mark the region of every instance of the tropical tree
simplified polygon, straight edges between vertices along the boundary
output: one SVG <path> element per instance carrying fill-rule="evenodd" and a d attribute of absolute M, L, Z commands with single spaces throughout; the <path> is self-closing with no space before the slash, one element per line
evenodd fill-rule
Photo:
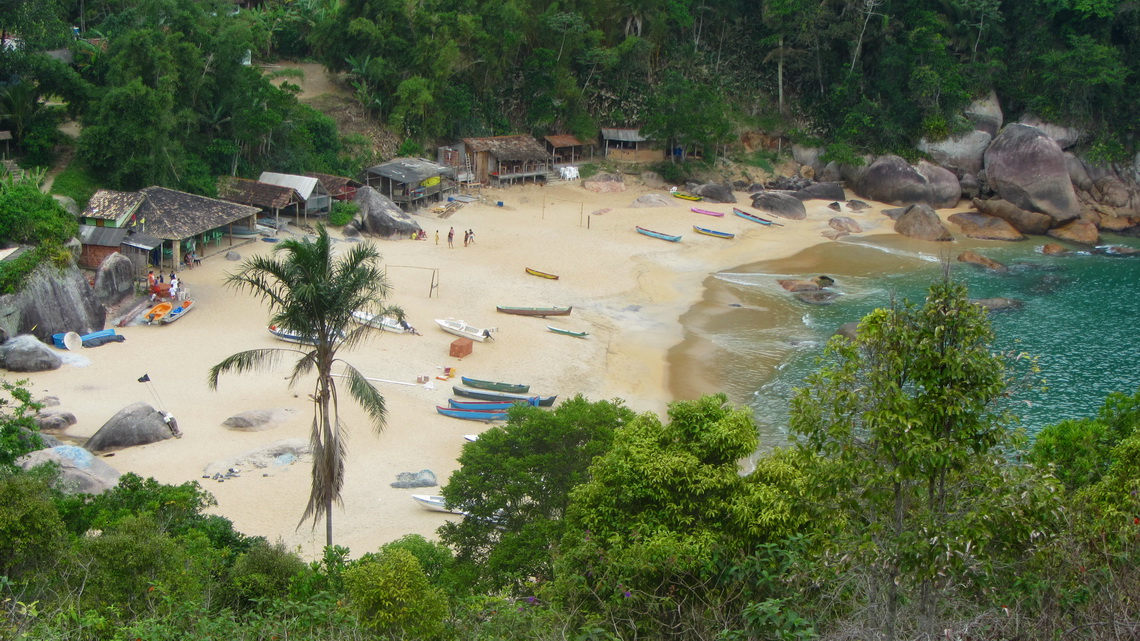
<path fill-rule="evenodd" d="M 333 367 L 342 362 L 349 393 L 367 413 L 378 434 L 384 428 L 386 417 L 385 399 L 357 369 L 336 356 L 341 349 L 356 346 L 366 337 L 365 326 L 355 327 L 351 321 L 353 310 L 366 310 L 403 317 L 403 311 L 384 302 L 391 290 L 385 272 L 378 266 L 381 256 L 371 243 L 356 244 L 340 257 L 335 256 L 327 230 L 319 224 L 316 239 L 287 239 L 274 248 L 272 255 L 252 257 L 227 278 L 226 285 L 253 293 L 271 305 L 271 323 L 311 337 L 312 345 L 305 348 L 276 348 L 248 350 L 232 355 L 211 368 L 208 377 L 209 388 L 216 390 L 221 373 L 242 373 L 272 367 L 289 354 L 298 355 L 289 380 L 292 387 L 310 373 L 315 373 L 312 396 L 314 411 L 310 437 L 313 454 L 311 495 L 298 527 L 307 520 L 325 518 L 327 546 L 332 546 L 332 505 L 340 502 L 346 450 Z"/>

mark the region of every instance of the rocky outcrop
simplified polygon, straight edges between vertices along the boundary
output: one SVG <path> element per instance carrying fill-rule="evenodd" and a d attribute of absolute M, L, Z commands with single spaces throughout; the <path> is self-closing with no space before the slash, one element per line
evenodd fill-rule
<path fill-rule="evenodd" d="M 134 294 L 135 288 L 133 264 L 127 256 L 120 252 L 115 252 L 108 256 L 99 267 L 95 278 L 94 293 L 96 298 L 102 305 L 109 306 L 114 305 Z"/>
<path fill-rule="evenodd" d="M 121 410 L 103 425 L 88 441 L 85 446 L 89 451 L 96 452 L 148 444 L 171 438 L 174 434 L 172 426 L 167 423 L 163 414 L 145 402 L 137 402 Z"/>
<path fill-rule="evenodd" d="M 642 196 L 636 199 L 631 203 L 630 207 L 635 208 L 660 207 L 670 207 L 675 204 L 672 199 L 662 194 L 655 193 L 651 193 Z"/>
<path fill-rule="evenodd" d="M 1084 137 L 1084 133 L 1077 129 L 1046 122 L 1032 114 L 1026 114 L 1020 119 L 1020 123 L 1037 129 L 1047 136 L 1055 141 L 1062 150 L 1069 149 L 1078 143 Z"/>
<path fill-rule="evenodd" d="M 1128 189 L 1119 179 L 1114 176 L 1105 176 L 1095 181 L 1093 186 L 1099 195 L 1098 201 L 1102 204 L 1110 207 L 1119 208 L 1129 207 L 1131 196 Z"/>
<path fill-rule="evenodd" d="M 212 462 L 205 467 L 202 473 L 206 476 L 212 476 L 229 472 L 236 469 L 245 468 L 264 470 L 288 466 L 311 454 L 311 447 L 308 439 L 294 438 L 273 442 L 243 453 L 235 457 Z"/>
<path fill-rule="evenodd" d="M 852 321 L 841 325 L 834 333 L 833 335 L 843 336 L 849 340 L 856 340 L 858 328 L 860 323 L 857 321 Z"/>
<path fill-rule="evenodd" d="M 864 175 L 854 186 L 856 192 L 862 197 L 881 202 L 897 205 L 923 204 L 934 205 L 934 198 L 930 183 L 921 173 L 899 156 L 887 155 L 879 158 L 872 163 Z"/>
<path fill-rule="evenodd" d="M 643 184 L 650 189 L 660 189 L 666 186 L 664 179 L 657 173 L 652 171 L 646 171 L 641 173 L 640 178 Z"/>
<path fill-rule="evenodd" d="M 792 292 L 815 291 L 822 289 L 820 285 L 812 280 L 804 279 L 778 279 L 777 281 L 780 286 L 787 291 Z"/>
<path fill-rule="evenodd" d="M 850 217 L 842 216 L 832 218 L 827 222 L 832 229 L 848 233 L 861 233 L 863 230 L 859 223 Z"/>
<path fill-rule="evenodd" d="M 865 202 L 860 200 L 853 199 L 846 202 L 849 209 L 855 212 L 863 211 L 870 208 L 869 204 Z"/>
<path fill-rule="evenodd" d="M 419 223 L 392 201 L 372 188 L 366 186 L 358 189 L 353 201 L 360 206 L 359 217 L 360 223 L 358 227 L 360 231 L 383 236 L 405 236 L 421 230 Z"/>
<path fill-rule="evenodd" d="M 824 165 L 821 159 L 823 149 L 816 147 L 808 147 L 797 144 L 792 144 L 792 155 L 794 160 L 801 165 L 812 167 L 817 174 L 823 169 Z"/>
<path fill-rule="evenodd" d="M 918 148 L 936 161 L 941 166 L 954 169 L 964 174 L 976 174 L 983 166 L 983 157 L 986 149 L 993 139 L 993 135 L 985 131 L 979 130 L 973 130 L 961 136 L 935 142 L 931 142 L 924 139 L 918 144 Z"/>
<path fill-rule="evenodd" d="M 61 358 L 50 348 L 34 336 L 26 334 L 14 337 L 0 345 L 0 367 L 13 372 L 38 372 L 58 369 L 62 364 Z"/>
<path fill-rule="evenodd" d="M 1003 297 L 997 297 L 995 298 L 979 299 L 971 301 L 975 304 L 980 306 L 992 312 L 998 312 L 1019 309 L 1024 306 L 1024 301 Z"/>
<path fill-rule="evenodd" d="M 1053 219 L 1045 214 L 1025 210 L 1007 201 L 1000 199 L 985 200 L 975 199 L 971 203 L 981 213 L 1003 219 L 1020 232 L 1027 234 L 1045 234 L 1052 225 Z"/>
<path fill-rule="evenodd" d="M 797 220 L 805 219 L 807 215 L 806 209 L 802 201 L 790 194 L 781 192 L 761 192 L 753 196 L 752 207 L 773 215 L 788 219 Z"/>
<path fill-rule="evenodd" d="M 965 110 L 964 115 L 977 129 L 988 133 L 995 137 L 1002 128 L 1004 116 L 998 99 L 995 92 L 991 91 L 987 97 L 976 100 Z"/>
<path fill-rule="evenodd" d="M 717 203 L 736 203 L 737 201 L 730 184 L 709 183 L 696 186 L 690 189 L 691 194 L 702 196 L 707 201 Z"/>
<path fill-rule="evenodd" d="M 61 431 L 66 429 L 77 422 L 75 415 L 69 412 L 65 412 L 53 410 L 41 410 L 34 418 L 37 428 L 42 431 Z"/>
<path fill-rule="evenodd" d="M 430 470 L 425 469 L 418 472 L 401 472 L 397 474 L 397 480 L 389 485 L 393 488 L 410 488 L 433 487 L 437 486 L 438 484 L 436 475 Z"/>
<path fill-rule="evenodd" d="M 1007 272 L 1006 266 L 995 260 L 972 251 L 961 252 L 957 258 L 959 262 L 974 264 L 996 272 Z"/>
<path fill-rule="evenodd" d="M 1093 185 L 1093 180 L 1089 175 L 1084 163 L 1070 152 L 1065 152 L 1064 157 L 1067 170 L 1068 170 L 1070 181 L 1077 189 L 1087 191 L 1091 189 Z"/>
<path fill-rule="evenodd" d="M 896 232 L 909 237 L 921 240 L 945 242 L 954 240 L 952 235 L 932 208 L 926 205 L 912 205 L 896 221 L 894 227 Z"/>
<path fill-rule="evenodd" d="M 961 190 L 961 194 L 962 198 L 968 199 L 972 200 L 978 196 L 980 192 L 980 184 L 975 174 L 967 173 L 960 178 L 959 183 Z"/>
<path fill-rule="evenodd" d="M 1064 255 L 1070 252 L 1064 247 L 1058 244 L 1052 243 L 1048 243 L 1041 247 L 1042 253 L 1046 255 Z"/>
<path fill-rule="evenodd" d="M 623 175 L 614 173 L 599 173 L 585 180 L 581 183 L 583 188 L 596 193 L 617 193 L 625 191 L 626 187 Z"/>
<path fill-rule="evenodd" d="M 945 168 L 923 161 L 918 164 L 916 169 L 929 182 L 932 198 L 932 206 L 937 209 L 956 207 L 962 195 L 962 190 L 957 176 Z"/>
<path fill-rule="evenodd" d="M 881 210 L 881 213 L 891 219 L 897 221 L 902 215 L 908 211 L 909 207 L 900 207 L 898 208 L 893 208 Z"/>
<path fill-rule="evenodd" d="M 47 463 L 55 464 L 60 470 L 53 487 L 67 494 L 99 494 L 114 487 L 118 482 L 120 473 L 109 465 L 86 450 L 76 446 L 63 445 L 32 452 L 19 458 L 16 463 L 25 470 Z"/>
<path fill-rule="evenodd" d="M 840 201 L 846 198 L 844 190 L 838 183 L 832 182 L 818 182 L 798 191 L 793 195 L 802 201 L 813 200 L 825 200 Z"/>
<path fill-rule="evenodd" d="M 278 408 L 267 410 L 249 410 L 230 417 L 223 421 L 224 426 L 232 429 L 244 431 L 260 431 L 272 428 L 275 425 L 289 420 L 297 411 L 290 408 Z"/>
<path fill-rule="evenodd" d="M 85 334 L 104 329 L 106 309 L 97 299 L 91 287 L 81 271 L 73 266 L 61 270 L 49 264 L 40 266 L 31 274 L 20 292 L 0 297 L 0 332 L 6 332 L 9 337 L 19 334 L 31 334 L 45 343 L 50 343 L 52 334 L 72 331 Z"/>
<path fill-rule="evenodd" d="M 1000 240 L 1011 241 L 1024 240 L 1025 236 L 1006 221 L 999 218 L 979 213 L 955 213 L 950 216 L 949 220 L 959 226 L 965 236 L 972 238 L 990 240 Z"/>
<path fill-rule="evenodd" d="M 990 145 L 984 156 L 988 184 L 1005 200 L 1020 208 L 1049 215 L 1057 225 L 1072 220 L 1078 216 L 1079 206 L 1061 148 L 1049 137 L 1036 128 L 1017 123 L 1006 126 Z"/>
<path fill-rule="evenodd" d="M 794 297 L 805 303 L 813 305 L 827 305 L 832 303 L 841 295 L 837 292 L 821 290 L 817 291 L 798 292 L 794 294 Z"/>
<path fill-rule="evenodd" d="M 1049 230 L 1048 235 L 1058 239 L 1086 245 L 1096 245 L 1099 241 L 1099 232 L 1094 224 L 1086 220 L 1075 220 L 1063 226 Z"/>

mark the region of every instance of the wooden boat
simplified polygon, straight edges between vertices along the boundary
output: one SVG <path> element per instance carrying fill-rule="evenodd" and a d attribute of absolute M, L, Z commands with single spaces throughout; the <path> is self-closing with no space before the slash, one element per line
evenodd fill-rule
<path fill-rule="evenodd" d="M 412 494 L 411 498 L 424 507 L 433 511 L 458 514 L 465 514 L 462 511 L 447 509 L 444 497 L 439 495 L 428 495 Z"/>
<path fill-rule="evenodd" d="M 681 199 L 693 201 L 701 201 L 703 198 L 699 196 L 676 191 L 671 193 L 675 197 Z"/>
<path fill-rule="evenodd" d="M 724 213 L 701 209 L 692 206 L 691 211 L 697 213 L 711 216 L 722 217 L 724 216 Z"/>
<path fill-rule="evenodd" d="M 529 392 L 530 386 L 526 384 L 517 384 L 488 381 L 461 376 L 462 383 L 469 387 L 497 391 L 516 393 L 524 393 Z"/>
<path fill-rule="evenodd" d="M 435 322 L 445 331 L 452 334 L 463 337 L 479 342 L 483 342 L 488 339 L 492 339 L 491 334 L 497 328 L 479 328 L 472 326 L 461 320 L 451 319 L 435 319 Z"/>
<path fill-rule="evenodd" d="M 469 442 L 473 442 L 477 440 L 478 440 L 479 436 L 478 434 L 465 434 L 464 439 Z"/>
<path fill-rule="evenodd" d="M 455 395 L 474 399 L 498 401 L 509 400 L 522 401 L 545 407 L 552 406 L 557 397 L 556 396 L 542 396 L 527 394 L 520 394 L 487 390 L 482 390 L 458 386 L 453 386 L 453 391 Z"/>
<path fill-rule="evenodd" d="M 108 342 L 121 342 L 125 340 L 125 336 L 117 335 L 115 329 L 112 328 L 81 335 L 76 334 L 79 338 L 81 346 L 85 348 L 100 346 Z M 53 343 L 58 349 L 70 349 L 65 340 L 68 334 L 75 332 L 64 332 L 52 335 Z"/>
<path fill-rule="evenodd" d="M 471 400 L 450 398 L 448 401 L 448 407 L 459 409 L 476 409 L 497 410 L 504 411 L 517 404 L 523 404 L 530 405 L 530 401 L 506 400 L 500 401 L 478 400 Z"/>
<path fill-rule="evenodd" d="M 144 318 L 149 325 L 158 322 L 171 312 L 174 307 L 173 303 L 169 302 L 160 302 L 152 307 L 144 313 Z"/>
<path fill-rule="evenodd" d="M 377 314 L 371 314 L 360 310 L 352 311 L 353 320 L 359 324 L 394 333 L 405 333 L 406 331 L 397 319 L 389 316 L 384 316 Z"/>
<path fill-rule="evenodd" d="M 644 235 L 672 242 L 679 242 L 683 238 L 679 235 L 669 235 L 638 226 L 636 226 L 636 230 L 640 233 Z"/>
<path fill-rule="evenodd" d="M 306 334 L 274 325 L 269 325 L 268 329 L 275 337 L 282 341 L 307 345 L 315 345 L 319 342 L 316 334 Z M 342 340 L 346 337 L 342 333 L 336 340 Z"/>
<path fill-rule="evenodd" d="M 784 226 L 781 224 L 754 214 L 749 213 L 734 207 L 733 212 L 737 215 L 748 220 L 767 226 Z"/>
<path fill-rule="evenodd" d="M 535 276 L 548 279 L 558 280 L 560 276 L 536 270 L 528 267 L 525 269 L 526 273 Z"/>
<path fill-rule="evenodd" d="M 570 336 L 578 338 L 586 338 L 589 333 L 584 331 L 578 332 L 566 329 L 554 327 L 548 325 L 547 327 L 549 331 L 559 334 Z"/>
<path fill-rule="evenodd" d="M 525 307 L 503 306 L 496 306 L 497 311 L 501 313 L 525 316 L 547 317 L 548 316 L 566 316 L 571 314 L 572 310 L 572 306 L 562 307 Z"/>
<path fill-rule="evenodd" d="M 196 307 L 196 303 L 194 299 L 188 299 L 181 302 L 164 316 L 160 320 L 161 323 L 166 324 L 172 323 L 181 318 Z"/>
<path fill-rule="evenodd" d="M 724 239 L 733 239 L 736 234 L 704 228 L 694 225 L 693 228 L 697 233 Z"/>
<path fill-rule="evenodd" d="M 445 416 L 461 419 L 470 420 L 488 421 L 507 420 L 507 412 L 504 410 L 480 409 L 466 409 L 437 406 L 437 412 Z"/>

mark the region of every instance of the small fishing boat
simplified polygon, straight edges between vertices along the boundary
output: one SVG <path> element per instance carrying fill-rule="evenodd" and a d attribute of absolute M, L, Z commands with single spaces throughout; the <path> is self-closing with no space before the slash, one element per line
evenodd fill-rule
<path fill-rule="evenodd" d="M 487 390 L 482 390 L 458 386 L 453 386 L 453 391 L 455 395 L 473 399 L 499 401 L 510 400 L 527 402 L 539 406 L 547 407 L 552 406 L 558 396 L 542 396 L 527 394 L 520 394 Z"/>
<path fill-rule="evenodd" d="M 480 409 L 466 409 L 437 406 L 437 412 L 442 415 L 465 420 L 492 421 L 507 420 L 507 412 L 504 410 Z"/>
<path fill-rule="evenodd" d="M 544 272 L 527 267 L 525 269 L 526 273 L 535 276 L 548 279 L 554 280 L 558 280 L 560 276 Z"/>
<path fill-rule="evenodd" d="M 724 232 L 701 227 L 694 225 L 693 228 L 697 233 L 724 239 L 732 239 L 736 236 L 734 233 Z"/>
<path fill-rule="evenodd" d="M 188 299 L 181 302 L 164 316 L 160 320 L 161 323 L 166 324 L 172 323 L 181 318 L 196 307 L 195 299 Z"/>
<path fill-rule="evenodd" d="M 580 338 L 585 338 L 588 336 L 588 332 L 583 331 L 579 332 L 547 325 L 549 331 L 559 334 Z"/>
<path fill-rule="evenodd" d="M 74 334 L 79 337 L 79 343 L 82 347 L 87 348 L 100 346 L 109 342 L 123 342 L 126 337 L 116 334 L 115 328 L 98 331 L 82 335 L 72 332 L 57 333 L 52 335 L 53 343 L 58 349 L 72 349 L 65 341 L 68 334 Z"/>
<path fill-rule="evenodd" d="M 754 214 L 749 213 L 734 207 L 733 212 L 737 215 L 748 220 L 767 226 L 784 226 L 781 224 Z"/>
<path fill-rule="evenodd" d="M 572 306 L 562 307 L 526 307 L 504 306 L 496 306 L 497 311 L 501 313 L 525 316 L 547 317 L 548 316 L 566 316 L 571 314 L 572 310 Z"/>
<path fill-rule="evenodd" d="M 724 213 L 701 209 L 692 206 L 691 211 L 697 213 L 711 216 L 722 217 L 724 216 Z"/>
<path fill-rule="evenodd" d="M 508 409 L 514 405 L 518 404 L 533 405 L 529 401 L 509 400 L 498 401 L 480 400 L 471 400 L 451 398 L 448 401 L 448 407 L 459 409 L 475 409 L 498 410 L 502 411 Z"/>
<path fill-rule="evenodd" d="M 461 511 L 448 509 L 444 497 L 439 495 L 428 495 L 412 494 L 411 498 L 424 507 L 433 511 L 458 514 L 465 514 Z"/>
<path fill-rule="evenodd" d="M 297 344 L 314 345 L 318 344 L 318 337 L 314 334 L 306 334 L 274 325 L 269 325 L 268 330 L 277 338 L 283 341 Z M 337 341 L 345 339 L 345 335 L 342 333 L 337 337 Z"/>
<path fill-rule="evenodd" d="M 478 440 L 479 436 L 478 434 L 465 434 L 464 439 L 469 442 L 473 442 L 477 440 Z"/>
<path fill-rule="evenodd" d="M 702 201 L 703 197 L 686 193 L 676 191 L 671 194 L 677 198 L 692 201 Z"/>
<path fill-rule="evenodd" d="M 405 329 L 401 324 L 398 319 L 388 316 L 377 314 L 372 314 L 360 310 L 352 311 L 352 316 L 354 321 L 360 324 L 394 333 L 406 333 Z"/>
<path fill-rule="evenodd" d="M 435 322 L 445 331 L 452 334 L 479 342 L 483 342 L 488 339 L 492 339 L 491 334 L 497 328 L 479 328 L 472 326 L 461 320 L 451 319 L 435 319 Z"/>
<path fill-rule="evenodd" d="M 683 238 L 679 235 L 669 235 L 638 226 L 636 226 L 636 230 L 641 234 L 655 238 L 672 242 L 679 242 Z"/>
<path fill-rule="evenodd" d="M 171 312 L 174 307 L 173 303 L 169 302 L 160 302 L 153 306 L 145 312 L 143 317 L 148 324 L 153 324 L 158 322 Z"/>
<path fill-rule="evenodd" d="M 516 384 L 490 381 L 461 376 L 462 383 L 469 387 L 497 391 L 516 393 L 524 393 L 529 392 L 530 386 L 526 384 Z"/>

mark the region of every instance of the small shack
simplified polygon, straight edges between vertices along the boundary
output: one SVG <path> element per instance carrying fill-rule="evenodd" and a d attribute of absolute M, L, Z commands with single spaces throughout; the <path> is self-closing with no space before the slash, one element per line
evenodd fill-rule
<path fill-rule="evenodd" d="M 124 192 L 106 189 L 100 189 L 91 197 L 86 208 L 79 216 L 79 224 L 96 227 L 126 228 L 138 224 L 139 220 L 137 214 L 139 209 L 145 200 L 145 196 L 139 192 Z"/>
<path fill-rule="evenodd" d="M 605 158 L 617 161 L 644 162 L 654 162 L 666 160 L 664 149 L 658 148 L 653 142 L 641 135 L 640 129 L 632 128 L 602 128 L 600 134 L 604 151 Z"/>
<path fill-rule="evenodd" d="M 152 263 L 157 264 L 157 255 L 152 255 L 155 249 L 162 245 L 162 240 L 137 232 L 135 228 L 101 227 L 83 224 L 79 226 L 79 239 L 82 247 L 78 262 L 81 267 L 89 269 L 98 269 L 106 258 L 115 253 L 121 253 L 131 260 L 135 277 L 143 275 Z"/>
<path fill-rule="evenodd" d="M 585 145 L 573 135 L 561 134 L 545 136 L 546 149 L 552 156 L 555 167 L 562 165 L 572 165 L 585 159 Z"/>
<path fill-rule="evenodd" d="M 454 169 L 420 158 L 398 158 L 364 170 L 363 177 L 366 184 L 404 209 L 410 210 L 427 203 L 441 201 L 446 194 L 456 191 Z"/>
<path fill-rule="evenodd" d="M 301 200 L 300 213 L 306 216 L 312 214 L 327 213 L 331 207 L 331 197 L 325 186 L 316 177 L 270 172 L 262 172 L 258 179 L 259 182 L 293 188 L 300 196 Z"/>
<path fill-rule="evenodd" d="M 363 186 L 359 181 L 350 178 L 315 172 L 306 172 L 304 176 L 315 178 L 320 181 L 333 199 L 339 201 L 351 201 L 355 196 L 356 190 Z"/>
<path fill-rule="evenodd" d="M 170 259 L 172 268 L 181 268 L 183 251 L 197 251 L 197 246 L 212 243 L 220 245 L 227 229 L 236 223 L 251 228 L 255 227 L 259 208 L 160 187 L 148 187 L 139 191 L 147 197 L 139 211 L 144 232 L 163 241 L 161 260 Z M 231 234 L 229 243 L 233 245 L 233 238 Z"/>
<path fill-rule="evenodd" d="M 297 216 L 302 202 L 301 196 L 291 187 L 282 186 L 229 176 L 222 176 L 218 178 L 217 191 L 219 198 L 234 203 L 256 207 L 274 216 L 275 228 L 280 228 L 280 216 L 282 212 Z"/>
<path fill-rule="evenodd" d="M 527 135 L 514 135 L 482 138 L 468 138 L 463 140 L 466 152 L 465 161 L 467 172 L 475 183 L 489 184 L 492 180 L 497 185 L 540 180 L 546 181 L 553 177 L 553 156 L 534 137 Z"/>

